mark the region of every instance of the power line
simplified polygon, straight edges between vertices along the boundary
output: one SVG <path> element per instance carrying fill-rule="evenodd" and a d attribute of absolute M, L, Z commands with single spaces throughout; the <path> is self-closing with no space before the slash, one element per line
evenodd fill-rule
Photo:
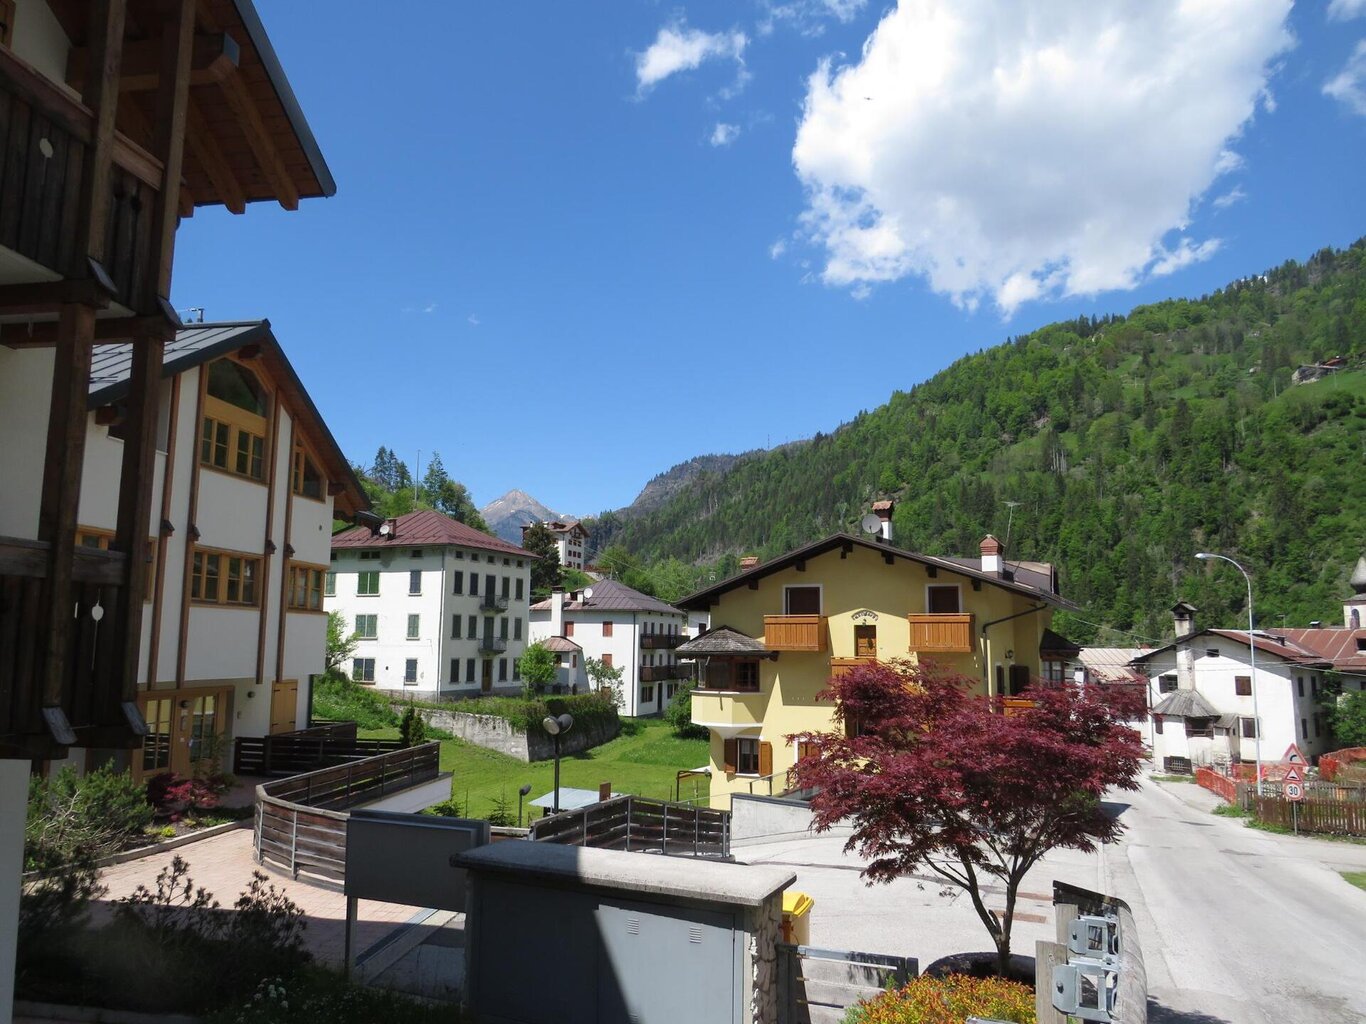
<path fill-rule="evenodd" d="M 1164 645 L 1169 642 L 1164 639 L 1158 639 L 1144 636 L 1131 631 L 1092 622 L 1081 618 L 1073 613 L 1068 614 L 1078 622 L 1102 630 L 1125 636 L 1131 637 L 1158 645 Z"/>

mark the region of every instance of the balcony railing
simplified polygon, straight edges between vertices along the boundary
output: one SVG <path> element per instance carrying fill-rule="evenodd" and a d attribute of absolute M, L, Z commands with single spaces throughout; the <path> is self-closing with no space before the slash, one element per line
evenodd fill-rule
<path fill-rule="evenodd" d="M 0 163 L 0 244 L 63 276 L 69 275 L 79 254 L 72 250 L 79 233 L 80 201 L 86 152 L 94 135 L 93 113 L 7 48 L 0 45 L 0 90 L 7 104 L 9 158 Z M 159 161 L 122 135 L 117 133 L 106 188 L 109 204 L 104 264 L 120 299 L 130 306 L 141 283 L 155 269 L 148 266 L 152 242 L 154 199 L 164 170 Z"/>
<path fill-rule="evenodd" d="M 972 653 L 975 649 L 973 633 L 973 615 L 969 613 L 912 614 L 908 616 L 910 627 L 910 651 L 918 653 Z"/>
<path fill-rule="evenodd" d="M 656 633 L 654 634 L 641 634 L 640 639 L 640 648 L 648 650 L 671 650 L 679 646 L 687 638 L 679 634 Z"/>
<path fill-rule="evenodd" d="M 872 657 L 838 658 L 831 657 L 830 662 L 830 676 L 835 677 L 841 676 L 856 666 L 877 664 L 877 659 Z"/>
<path fill-rule="evenodd" d="M 490 594 L 486 594 L 481 599 L 479 607 L 483 611 L 506 611 L 509 606 L 509 599 L 504 596 L 499 596 Z"/>
<path fill-rule="evenodd" d="M 122 554 L 77 546 L 74 555 L 72 598 L 75 614 L 66 655 L 59 705 L 66 722 L 85 745 L 130 746 L 136 743 L 123 702 L 118 665 L 119 645 L 112 624 L 119 601 L 125 592 L 126 557 Z M 0 756 L 47 757 L 56 746 L 52 728 L 44 713 L 43 683 L 47 618 L 44 595 L 50 546 L 36 541 L 0 537 Z M 90 613 L 101 608 L 100 620 Z"/>
<path fill-rule="evenodd" d="M 692 692 L 691 700 L 692 720 L 695 724 L 707 726 L 717 725 L 728 726 L 754 726 L 763 724 L 768 697 L 765 692 L 719 691 L 697 689 Z"/>
<path fill-rule="evenodd" d="M 482 636 L 478 642 L 478 650 L 483 654 L 497 654 L 506 652 L 508 645 L 507 639 L 499 637 L 487 636 Z"/>
<path fill-rule="evenodd" d="M 764 644 L 770 651 L 820 652 L 827 649 L 828 640 L 827 617 L 819 615 L 765 615 L 764 620 Z"/>
<path fill-rule="evenodd" d="M 693 670 L 690 665 L 676 664 L 672 665 L 652 666 L 642 666 L 639 671 L 640 680 L 644 682 L 655 682 L 691 678 Z"/>

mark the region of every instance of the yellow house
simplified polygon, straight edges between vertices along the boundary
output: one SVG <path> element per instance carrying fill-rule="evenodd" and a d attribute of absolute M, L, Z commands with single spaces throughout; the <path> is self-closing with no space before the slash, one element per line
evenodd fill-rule
<path fill-rule="evenodd" d="M 679 646 L 677 655 L 696 659 L 698 685 L 692 696 L 692 720 L 710 730 L 711 806 L 726 809 L 734 792 L 774 796 L 785 791 L 787 773 L 799 756 L 788 735 L 833 729 L 833 704 L 817 699 L 833 674 L 860 662 L 906 658 L 937 663 L 978 681 L 982 695 L 1013 696 L 1038 676 L 1060 681 L 1071 647 L 1048 628 L 1055 608 L 1072 606 L 1058 595 L 1056 573 L 1048 564 L 1005 561 L 999 541 L 988 535 L 977 558 L 936 557 L 899 549 L 890 540 L 890 503 L 877 503 L 882 532 L 873 539 L 839 533 L 752 568 L 678 602 L 683 609 L 709 612 L 714 629 Z"/>

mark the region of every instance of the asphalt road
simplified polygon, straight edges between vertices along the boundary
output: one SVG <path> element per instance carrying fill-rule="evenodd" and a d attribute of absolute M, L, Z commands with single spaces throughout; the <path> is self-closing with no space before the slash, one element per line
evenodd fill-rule
<path fill-rule="evenodd" d="M 1101 855 L 1102 888 L 1130 902 L 1141 935 L 1151 995 L 1150 1018 L 1153 1022 L 1275 1024 L 1358 1024 L 1366 1019 L 1366 893 L 1342 880 L 1340 870 L 1366 870 L 1366 846 L 1264 833 L 1208 812 L 1218 801 L 1190 784 L 1145 784 L 1139 793 L 1126 795 L 1126 837 Z"/>
<path fill-rule="evenodd" d="M 1053 939 L 1052 880 L 1057 879 L 1125 898 L 1135 913 L 1148 974 L 1151 1024 L 1359 1024 L 1366 1021 L 1366 892 L 1349 885 L 1338 872 L 1366 870 L 1366 845 L 1266 834 L 1210 812 L 1222 801 L 1191 784 L 1156 784 L 1145 779 L 1139 792 L 1114 798 L 1127 831 L 1120 842 L 1088 856 L 1064 850 L 1050 855 L 1025 878 L 1013 943 L 1015 952 L 1033 955 L 1035 939 Z M 735 850 L 742 861 L 791 865 L 799 876 L 795 887 L 815 897 L 810 942 L 814 946 L 916 956 L 922 968 L 945 954 L 990 947 L 988 936 L 964 896 L 946 895 L 930 876 L 869 887 L 859 878 L 860 860 L 842 852 L 843 838 L 823 837 L 783 840 Z M 1000 910 L 1000 899 L 986 901 Z"/>

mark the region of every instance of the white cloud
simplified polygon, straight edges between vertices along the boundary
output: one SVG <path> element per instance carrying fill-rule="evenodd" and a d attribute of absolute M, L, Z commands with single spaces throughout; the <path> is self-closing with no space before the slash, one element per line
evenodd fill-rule
<path fill-rule="evenodd" d="M 743 31 L 736 30 L 714 33 L 688 28 L 681 20 L 660 29 L 655 40 L 647 49 L 636 56 L 636 71 L 639 93 L 644 94 L 659 82 L 678 72 L 695 69 L 708 60 L 717 59 L 732 59 L 739 65 L 742 77 L 744 73 L 743 55 L 749 40 Z"/>
<path fill-rule="evenodd" d="M 824 33 L 824 19 L 832 17 L 846 24 L 867 6 L 867 0 L 762 0 L 764 14 L 758 23 L 758 29 L 761 35 L 769 35 L 779 22 L 789 23 L 805 36 L 818 36 Z"/>
<path fill-rule="evenodd" d="M 481 321 L 475 314 L 470 314 L 467 318 L 467 322 L 472 326 L 476 327 L 480 325 Z"/>
<path fill-rule="evenodd" d="M 423 314 L 432 314 L 438 307 L 438 303 L 432 302 L 425 305 L 422 309 Z"/>
<path fill-rule="evenodd" d="M 1225 209 L 1247 198 L 1247 193 L 1243 190 L 1241 186 L 1234 186 L 1232 189 L 1216 197 L 1212 202 L 1213 207 L 1220 210 Z"/>
<path fill-rule="evenodd" d="M 1218 178 L 1241 163 L 1229 147 L 1254 113 L 1265 89 L 1270 61 L 1294 42 L 1286 26 L 1290 0 L 1133 0 L 1120 4 L 1023 5 L 1016 0 L 900 0 L 865 43 L 858 62 L 838 69 L 826 60 L 811 77 L 792 159 L 808 195 L 802 226 L 825 251 L 824 282 L 849 287 L 919 275 L 965 308 L 988 298 L 1008 315 L 1023 301 L 1133 287 L 1146 276 L 1208 257 L 1217 245 L 1181 237 L 1170 250 L 1163 240 L 1187 227 L 1192 208 Z"/>
<path fill-rule="evenodd" d="M 1358 42 L 1352 54 L 1341 72 L 1324 84 L 1322 92 L 1345 104 L 1356 114 L 1366 117 L 1366 38 Z"/>
<path fill-rule="evenodd" d="M 768 252 L 771 259 L 776 260 L 780 258 L 786 253 L 788 246 L 787 239 L 779 238 L 770 245 Z"/>
<path fill-rule="evenodd" d="M 715 126 L 709 140 L 712 147 L 726 147 L 735 141 L 741 133 L 740 125 L 718 122 Z"/>
<path fill-rule="evenodd" d="M 1349 20 L 1366 14 L 1366 0 L 1331 0 L 1326 11 L 1329 20 Z"/>

